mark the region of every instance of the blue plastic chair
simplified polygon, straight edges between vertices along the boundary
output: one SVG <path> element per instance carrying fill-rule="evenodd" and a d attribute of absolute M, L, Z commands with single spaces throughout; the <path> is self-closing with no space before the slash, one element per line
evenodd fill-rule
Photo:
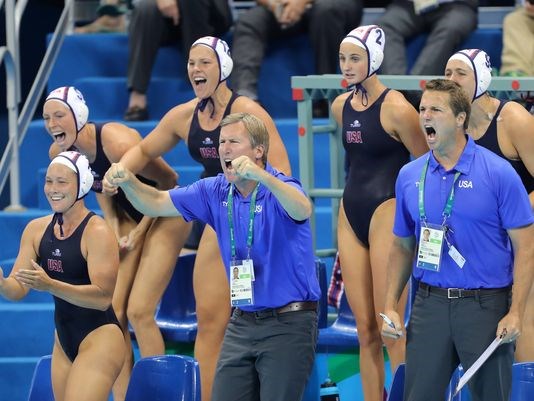
<path fill-rule="evenodd" d="M 51 354 L 40 358 L 35 367 L 31 383 L 29 396 L 28 397 L 28 401 L 54 401 L 51 379 Z"/>
<path fill-rule="evenodd" d="M 318 348 L 321 350 L 323 348 L 329 351 L 352 347 L 356 347 L 359 345 L 355 318 L 354 317 L 351 310 L 345 293 L 341 296 L 340 305 L 337 318 L 330 326 L 319 330 Z"/>
<path fill-rule="evenodd" d="M 523 362 L 513 364 L 512 379 L 512 388 L 510 401 L 529 401 L 534 400 L 534 362 Z"/>
<path fill-rule="evenodd" d="M 126 394 L 125 401 L 200 401 L 200 379 L 197 361 L 193 357 L 178 355 L 163 355 L 143 358 L 137 361 L 134 366 Z"/>
<path fill-rule="evenodd" d="M 332 351 L 345 349 L 349 347 L 355 347 L 359 346 L 356 321 L 353 315 L 345 293 L 344 293 L 341 298 L 337 317 L 333 324 L 323 329 L 319 330 L 319 337 L 318 346 L 320 350 Z M 413 279 L 409 281 L 409 290 L 408 299 L 405 311 L 405 325 L 407 325 L 409 320 L 417 286 Z"/>
<path fill-rule="evenodd" d="M 162 297 L 159 310 L 156 314 L 156 322 L 161 331 L 165 341 L 186 342 L 194 342 L 197 332 L 196 305 L 193 290 L 192 279 L 193 281 L 193 268 L 196 254 L 189 254 L 179 257 L 172 277 L 165 292 Z"/>
<path fill-rule="evenodd" d="M 405 364 L 403 363 L 398 366 L 394 374 L 390 390 L 389 391 L 387 401 L 403 401 L 404 384 L 405 378 Z"/>

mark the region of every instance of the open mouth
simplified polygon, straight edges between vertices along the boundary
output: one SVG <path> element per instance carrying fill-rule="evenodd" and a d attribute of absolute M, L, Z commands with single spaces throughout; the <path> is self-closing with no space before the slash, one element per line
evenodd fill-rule
<path fill-rule="evenodd" d="M 225 160 L 225 165 L 227 169 L 231 169 L 232 167 L 232 161 L 230 160 Z"/>
<path fill-rule="evenodd" d="M 204 84 L 208 81 L 204 78 L 195 78 L 194 81 L 195 85 L 197 86 L 201 84 Z"/>
<path fill-rule="evenodd" d="M 436 134 L 436 132 L 434 128 L 430 126 L 425 126 L 425 130 L 428 137 L 430 138 L 434 138 Z"/>
<path fill-rule="evenodd" d="M 64 140 L 66 135 L 64 134 L 66 133 L 62 132 L 60 133 L 54 134 L 54 137 L 55 141 L 62 141 Z"/>

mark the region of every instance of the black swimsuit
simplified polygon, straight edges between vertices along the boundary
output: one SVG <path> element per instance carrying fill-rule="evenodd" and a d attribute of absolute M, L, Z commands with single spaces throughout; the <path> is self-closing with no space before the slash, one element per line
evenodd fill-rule
<path fill-rule="evenodd" d="M 201 178 L 210 177 L 215 176 L 222 172 L 218 151 L 220 132 L 220 126 L 211 131 L 204 130 L 200 125 L 198 119 L 198 104 L 194 112 L 190 127 L 187 144 L 189 152 L 193 159 L 202 165 L 204 169 Z M 223 118 L 230 114 L 232 105 L 239 96 L 233 92 L 224 113 Z"/>
<path fill-rule="evenodd" d="M 368 236 L 371 218 L 377 207 L 385 201 L 395 197 L 395 183 L 398 173 L 402 166 L 408 162 L 410 157 L 409 152 L 404 145 L 391 137 L 383 128 L 380 121 L 380 112 L 383 101 L 389 89 L 386 89 L 374 103 L 367 109 L 361 112 L 354 110 L 350 103 L 354 92 L 347 98 L 343 108 L 342 122 L 343 120 L 342 138 L 349 165 L 349 169 L 343 196 L 343 205 L 348 221 L 359 240 L 367 247 L 369 246 Z"/>
<path fill-rule="evenodd" d="M 496 112 L 484 135 L 475 141 L 478 145 L 485 147 L 498 155 L 508 160 L 520 177 L 528 193 L 534 192 L 534 178 L 530 173 L 521 160 L 512 160 L 507 158 L 502 152 L 498 144 L 497 127 L 497 120 L 503 107 L 509 101 L 503 101 L 501 100 Z M 518 129 L 522 129 L 519 126 Z"/>
<path fill-rule="evenodd" d="M 95 192 L 102 193 L 102 181 L 105 174 L 111 165 L 111 161 L 107 157 L 103 149 L 101 135 L 102 128 L 106 123 L 99 124 L 93 123 L 95 127 L 96 150 L 95 159 L 90 165 L 94 178 L 94 182 L 91 189 Z M 143 214 L 136 210 L 127 198 L 122 189 L 118 188 L 117 194 L 112 197 L 113 204 L 117 211 L 123 211 L 137 223 L 139 223 L 143 217 Z M 156 186 L 155 182 L 140 176 L 136 175 L 137 178 L 144 183 L 151 186 Z M 77 150 L 74 146 L 71 150 Z"/>
<path fill-rule="evenodd" d="M 44 233 L 39 246 L 39 260 L 41 266 L 51 278 L 56 280 L 74 285 L 84 285 L 91 284 L 88 272 L 87 262 L 82 255 L 80 244 L 83 232 L 90 218 L 96 214 L 90 211 L 70 237 L 60 240 L 54 235 L 54 220 L 49 224 Z M 108 324 L 115 324 L 120 327 L 112 306 L 104 311 L 76 306 L 54 295 L 55 309 L 54 317 L 57 335 L 62 348 L 70 360 L 74 361 L 78 353 L 79 346 L 86 336 L 98 327 Z"/>

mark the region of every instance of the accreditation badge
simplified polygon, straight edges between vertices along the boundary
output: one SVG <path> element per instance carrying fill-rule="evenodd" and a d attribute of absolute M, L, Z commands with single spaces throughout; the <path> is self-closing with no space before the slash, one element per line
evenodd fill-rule
<path fill-rule="evenodd" d="M 253 284 L 254 271 L 252 259 L 247 259 L 245 260 L 236 260 L 231 262 L 230 269 L 230 292 L 231 306 L 253 305 L 254 301 L 253 294 Z"/>
<path fill-rule="evenodd" d="M 436 272 L 439 272 L 445 232 L 444 227 L 435 225 L 422 225 L 420 233 L 416 267 Z"/>

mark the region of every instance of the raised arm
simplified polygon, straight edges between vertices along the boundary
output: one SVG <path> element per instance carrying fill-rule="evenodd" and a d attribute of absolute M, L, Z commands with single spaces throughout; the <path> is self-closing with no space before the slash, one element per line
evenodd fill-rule
<path fill-rule="evenodd" d="M 107 157 L 112 163 L 121 161 L 128 158 L 127 154 L 132 150 L 136 150 L 138 145 L 143 153 L 144 145 L 141 146 L 143 139 L 137 131 L 119 123 L 108 123 L 103 127 L 102 134 L 102 139 L 104 151 Z M 171 189 L 176 185 L 178 176 L 176 172 L 165 162 L 161 156 L 155 155 L 149 155 L 151 157 L 143 156 L 143 166 L 136 171 L 140 175 L 155 182 L 160 189 Z"/>
<path fill-rule="evenodd" d="M 168 191 L 162 191 L 147 185 L 138 180 L 132 172 L 127 169 L 120 163 L 114 163 L 110 168 L 106 174 L 106 180 L 112 185 L 121 187 L 126 195 L 128 199 L 137 210 L 146 215 L 152 217 L 164 216 L 165 217 L 180 216 L 180 214 L 173 204 Z"/>
<path fill-rule="evenodd" d="M 248 179 L 258 181 L 267 187 L 273 194 L 281 204 L 291 218 L 298 221 L 302 221 L 310 217 L 312 210 L 311 202 L 305 194 L 297 188 L 278 179 L 259 166 L 247 156 L 240 156 L 232 161 L 232 164 L 235 169 L 237 175 Z"/>
<path fill-rule="evenodd" d="M 174 148 L 183 137 L 186 127 L 190 122 L 194 108 L 194 101 L 189 102 L 175 107 L 165 114 L 156 127 L 144 138 L 139 142 L 125 150 L 120 159 L 121 164 L 125 166 L 128 170 L 136 174 L 147 168 L 144 172 L 149 176 L 153 176 L 155 165 L 150 166 L 149 163 Z M 104 178 L 103 183 L 103 187 L 106 194 L 113 194 L 117 188 L 112 185 Z M 170 187 L 168 183 L 160 187 Z M 120 160 L 113 160 L 118 162 Z"/>

